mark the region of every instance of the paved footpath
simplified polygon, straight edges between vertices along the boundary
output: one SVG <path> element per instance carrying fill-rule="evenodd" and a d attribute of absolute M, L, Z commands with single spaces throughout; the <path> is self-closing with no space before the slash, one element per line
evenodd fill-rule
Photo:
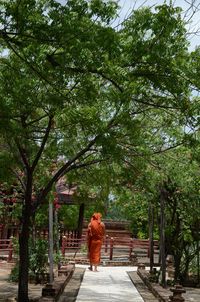
<path fill-rule="evenodd" d="M 59 302 L 129 302 L 156 302 L 158 301 L 149 291 L 136 273 L 138 267 L 129 267 L 125 266 L 121 267 L 99 267 L 99 272 L 95 273 L 88 270 L 88 266 L 76 264 L 76 268 L 74 274 L 65 288 L 63 293 L 60 298 Z M 14 284 L 7 281 L 10 270 L 10 265 L 1 263 L 0 268 L 0 301 L 5 302 L 9 298 L 16 296 L 17 290 L 17 284 Z M 200 288 L 186 288 L 186 294 L 184 294 L 185 302 L 200 302 Z M 41 296 L 42 285 L 31 285 L 29 286 L 30 294 L 30 298 L 35 301 Z"/>
<path fill-rule="evenodd" d="M 132 271 L 138 269 L 135 267 L 99 267 L 99 272 L 92 272 L 86 267 L 85 273 L 78 294 L 76 302 L 111 302 L 109 301 L 116 302 L 145 302 L 131 281 L 127 273 L 127 272 Z"/>
<path fill-rule="evenodd" d="M 133 267 L 122 266 L 124 267 L 99 267 L 99 272 L 95 273 L 88 270 L 88 266 L 84 265 L 80 265 L 76 264 L 76 268 L 74 274 L 69 282 L 66 287 L 58 302 L 157 302 L 160 300 L 154 296 L 148 289 L 137 274 L 137 267 L 131 266 Z M 186 293 L 182 295 L 185 298 L 185 302 L 200 302 L 200 288 L 186 288 Z M 171 291 L 169 291 L 169 295 L 172 295 Z"/>

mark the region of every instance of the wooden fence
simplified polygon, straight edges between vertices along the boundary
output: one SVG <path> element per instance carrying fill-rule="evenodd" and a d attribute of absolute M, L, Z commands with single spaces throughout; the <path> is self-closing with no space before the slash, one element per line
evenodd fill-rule
<path fill-rule="evenodd" d="M 115 237 L 105 236 L 102 247 L 102 253 L 107 256 L 111 261 L 116 257 L 126 257 L 131 260 L 132 255 L 140 248 L 145 254 L 145 256 L 149 257 L 150 243 L 148 239 L 137 239 L 127 238 Z M 80 239 L 70 233 L 66 233 L 66 235 L 62 237 L 61 251 L 64 258 L 67 253 L 74 253 L 75 256 L 77 252 L 85 251 L 86 253 L 87 247 L 87 240 L 85 235 Z M 13 253 L 12 239 L 0 239 L 0 258 L 6 258 L 8 262 L 12 261 Z M 157 240 L 155 240 L 153 246 L 154 252 L 159 250 L 159 245 Z"/>
<path fill-rule="evenodd" d="M 103 241 L 102 249 L 102 253 L 103 253 L 109 256 L 109 260 L 114 260 L 112 259 L 116 256 L 123 256 L 123 255 L 131 259 L 131 258 L 133 254 L 136 250 L 140 249 L 144 251 L 147 257 L 149 257 L 150 243 L 148 239 L 142 239 L 144 240 L 138 239 L 126 238 L 116 237 L 112 237 L 106 236 Z M 81 239 L 63 236 L 62 241 L 62 246 L 61 248 L 63 257 L 64 257 L 66 253 L 73 253 L 75 254 L 86 248 L 87 244 L 86 236 L 82 237 Z M 154 245 L 153 243 L 154 251 L 159 249 L 157 240 L 154 240 Z"/>

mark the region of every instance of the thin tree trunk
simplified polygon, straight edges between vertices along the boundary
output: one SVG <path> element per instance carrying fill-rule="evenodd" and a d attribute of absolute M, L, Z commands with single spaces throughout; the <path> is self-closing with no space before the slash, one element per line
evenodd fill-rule
<path fill-rule="evenodd" d="M 55 229 L 54 233 L 55 237 L 55 243 L 56 253 L 59 253 L 60 247 L 59 245 L 60 239 L 59 227 L 58 222 L 58 209 L 55 209 L 54 213 Z"/>
<path fill-rule="evenodd" d="M 28 293 L 28 277 L 29 259 L 29 255 L 28 244 L 30 232 L 29 227 L 30 229 L 30 215 L 29 211 L 31 210 L 29 208 L 26 204 L 25 209 L 23 215 L 22 229 L 19 235 L 19 274 L 18 295 L 18 302 L 29 302 Z"/>
<path fill-rule="evenodd" d="M 160 239 L 161 257 L 161 268 L 162 276 L 161 283 L 163 287 L 166 287 L 166 265 L 165 248 L 165 195 L 164 190 L 161 189 L 160 200 L 161 213 L 160 224 L 161 224 L 160 229 Z"/>
<path fill-rule="evenodd" d="M 200 282 L 200 254 L 199 241 L 199 237 L 197 240 L 197 283 L 199 286 Z"/>
<path fill-rule="evenodd" d="M 84 204 L 83 202 L 80 206 L 79 210 L 79 214 L 78 227 L 78 238 L 80 239 L 82 236 L 83 223 L 84 215 Z"/>
<path fill-rule="evenodd" d="M 54 278 L 53 273 L 53 204 L 50 200 L 49 203 L 49 269 L 50 279 L 50 283 L 52 283 Z"/>
<path fill-rule="evenodd" d="M 154 213 L 153 206 L 150 202 L 149 207 L 149 249 L 150 265 L 150 272 L 154 271 L 153 270 L 154 262 L 154 254 L 153 239 L 154 241 L 153 235 L 153 231 L 154 217 Z"/>
<path fill-rule="evenodd" d="M 27 170 L 27 178 L 26 189 L 23 208 L 22 211 L 21 231 L 19 235 L 19 273 L 18 294 L 18 302 L 29 302 L 28 293 L 28 283 L 29 261 L 29 246 L 30 228 L 31 224 L 32 204 L 32 174 L 30 170 Z"/>

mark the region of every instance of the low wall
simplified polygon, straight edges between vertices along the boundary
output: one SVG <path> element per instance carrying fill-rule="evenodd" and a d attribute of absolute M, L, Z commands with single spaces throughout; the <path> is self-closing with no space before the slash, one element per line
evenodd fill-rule
<path fill-rule="evenodd" d="M 163 287 L 156 283 L 151 283 L 149 280 L 149 272 L 144 269 L 142 269 L 138 268 L 137 272 L 140 277 L 144 283 L 148 288 L 154 295 L 156 297 L 162 302 L 167 302 L 169 301 L 169 297 L 171 294 L 170 290 L 168 289 L 163 288 Z"/>
<path fill-rule="evenodd" d="M 63 267 L 61 267 L 60 273 L 58 270 L 58 278 L 55 279 L 52 284 L 47 284 L 42 290 L 42 297 L 37 301 L 40 302 L 57 302 L 60 296 L 63 292 L 65 288 L 65 287 L 71 278 L 74 272 L 75 266 L 74 264 L 70 264 Z"/>

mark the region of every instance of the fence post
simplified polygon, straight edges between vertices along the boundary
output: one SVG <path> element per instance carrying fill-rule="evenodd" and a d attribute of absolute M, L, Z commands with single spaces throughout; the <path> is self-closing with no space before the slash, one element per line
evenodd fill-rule
<path fill-rule="evenodd" d="M 114 240 L 112 236 L 110 239 L 110 260 L 114 259 L 113 258 L 113 252 Z"/>
<path fill-rule="evenodd" d="M 107 253 L 108 247 L 108 240 L 109 236 L 107 235 L 106 234 L 105 243 L 105 253 Z"/>
<path fill-rule="evenodd" d="M 133 239 L 131 239 L 129 245 L 129 259 L 130 261 L 132 257 L 133 245 Z"/>
<path fill-rule="evenodd" d="M 8 248 L 9 249 L 8 252 L 8 257 L 7 262 L 10 262 L 12 259 L 13 250 L 12 239 L 11 239 L 9 243 Z"/>
<path fill-rule="evenodd" d="M 62 239 L 62 252 L 63 258 L 65 255 L 65 251 L 67 239 L 66 236 L 63 236 Z"/>
<path fill-rule="evenodd" d="M 147 253 L 147 257 L 150 258 L 150 257 L 151 243 L 149 238 L 148 240 L 148 246 Z"/>
<path fill-rule="evenodd" d="M 3 224 L 0 224 L 0 240 L 2 238 L 3 228 Z"/>

